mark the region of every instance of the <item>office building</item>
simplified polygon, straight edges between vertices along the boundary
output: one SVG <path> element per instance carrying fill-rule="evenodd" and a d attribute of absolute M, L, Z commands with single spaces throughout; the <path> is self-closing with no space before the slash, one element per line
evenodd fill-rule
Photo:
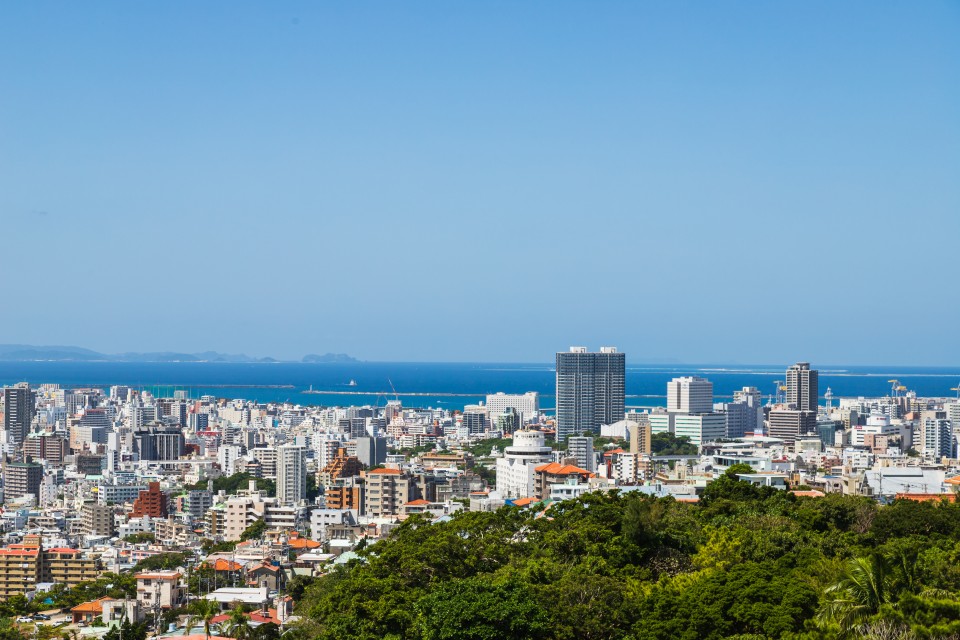
<path fill-rule="evenodd" d="M 362 464 L 369 468 L 384 464 L 386 460 L 387 450 L 387 439 L 379 437 L 362 437 L 356 439 L 356 456 Z"/>
<path fill-rule="evenodd" d="M 461 425 L 469 435 L 480 435 L 487 431 L 488 425 L 487 414 L 486 409 L 474 406 L 466 408 L 463 412 Z"/>
<path fill-rule="evenodd" d="M 557 440 L 564 443 L 569 436 L 588 432 L 598 434 L 601 425 L 614 423 L 624 418 L 625 370 L 625 356 L 613 347 L 602 347 L 599 353 L 588 352 L 585 347 L 571 347 L 569 351 L 556 353 Z"/>
<path fill-rule="evenodd" d="M 726 429 L 726 415 L 713 412 L 692 414 L 679 413 L 674 415 L 674 434 L 678 437 L 688 437 L 692 444 L 699 446 L 705 442 L 714 442 L 724 437 Z"/>
<path fill-rule="evenodd" d="M 789 367 L 786 372 L 786 404 L 791 408 L 802 411 L 817 411 L 818 403 L 818 371 L 810 369 L 810 363 L 800 362 Z"/>
<path fill-rule="evenodd" d="M 923 455 L 938 460 L 942 457 L 952 457 L 956 456 L 955 438 L 950 420 L 946 419 L 947 413 L 944 411 L 923 411 L 922 416 L 922 431 Z"/>
<path fill-rule="evenodd" d="M 3 415 L 7 441 L 11 450 L 18 449 L 30 432 L 36 399 L 35 391 L 31 390 L 28 383 L 23 382 L 10 387 L 4 388 L 3 396 L 4 404 Z"/>
<path fill-rule="evenodd" d="M 539 414 L 539 394 L 535 392 L 529 392 L 522 394 L 507 394 L 501 392 L 494 394 L 486 395 L 486 405 L 491 421 L 496 422 L 497 418 L 503 415 L 508 409 L 512 409 L 519 417 L 520 425 L 535 421 Z"/>
<path fill-rule="evenodd" d="M 782 439 L 786 444 L 791 445 L 802 435 L 818 435 L 817 422 L 817 411 L 777 408 L 770 411 L 768 418 L 768 436 L 775 438 Z"/>
<path fill-rule="evenodd" d="M 4 501 L 8 502 L 29 495 L 39 498 L 40 486 L 43 476 L 43 467 L 39 464 L 29 461 L 25 462 L 16 462 L 7 464 L 4 475 Z"/>
<path fill-rule="evenodd" d="M 576 460 L 575 465 L 592 473 L 596 471 L 596 458 L 593 447 L 593 438 L 584 436 L 570 436 L 567 440 L 568 455 Z"/>
<path fill-rule="evenodd" d="M 689 414 L 694 413 L 708 413 L 713 411 L 713 383 L 704 378 L 694 376 L 675 378 L 667 383 L 667 411 L 672 412 Z"/>
<path fill-rule="evenodd" d="M 306 448 L 288 444 L 278 447 L 276 484 L 277 498 L 282 505 L 296 505 L 306 498 Z"/>

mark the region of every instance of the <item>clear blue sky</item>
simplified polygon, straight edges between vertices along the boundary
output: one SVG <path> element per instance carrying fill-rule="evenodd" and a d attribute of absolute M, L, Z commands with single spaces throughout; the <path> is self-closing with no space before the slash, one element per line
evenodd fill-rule
<path fill-rule="evenodd" d="M 960 365 L 960 254 L 960 2 L 870 2 L 186 2 L 4 3 L 0 8 L 0 342 L 78 345 L 109 352 L 206 349 L 290 358 L 335 350 L 364 359 L 547 361 L 570 344 L 617 344 L 634 363 L 671 357 L 686 362 L 904 364 Z"/>

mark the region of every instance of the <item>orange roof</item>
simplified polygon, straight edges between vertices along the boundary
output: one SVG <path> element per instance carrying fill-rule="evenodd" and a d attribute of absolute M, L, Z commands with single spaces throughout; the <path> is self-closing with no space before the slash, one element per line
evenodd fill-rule
<path fill-rule="evenodd" d="M 214 571 L 236 571 L 242 569 L 242 565 L 239 563 L 230 561 L 222 558 L 217 558 L 212 567 Z"/>
<path fill-rule="evenodd" d="M 102 614 L 103 610 L 102 606 L 102 602 L 108 600 L 112 600 L 112 598 L 106 596 L 95 600 L 83 603 L 72 608 L 70 611 L 80 613 Z"/>
<path fill-rule="evenodd" d="M 949 493 L 947 494 L 920 493 L 897 493 L 895 497 L 898 499 L 905 499 L 914 501 L 923 502 L 946 500 L 949 502 L 956 502 L 956 494 Z"/>
<path fill-rule="evenodd" d="M 532 497 L 523 498 L 514 500 L 512 504 L 515 506 L 522 507 L 530 505 L 539 501 L 536 498 Z"/>
<path fill-rule="evenodd" d="M 552 462 L 547 464 L 536 467 L 535 471 L 553 475 L 586 475 L 592 477 L 596 475 L 586 470 L 572 465 L 563 465 L 556 462 Z"/>
<path fill-rule="evenodd" d="M 946 479 L 945 482 L 946 483 L 954 485 L 960 485 L 960 475 L 950 478 Z"/>
<path fill-rule="evenodd" d="M 621 448 L 617 448 L 617 449 L 610 450 L 605 452 L 603 456 L 611 456 L 615 454 L 622 454 L 626 452 Z"/>
<path fill-rule="evenodd" d="M 406 503 L 406 506 L 422 506 L 430 504 L 430 502 L 424 499 L 416 499 Z"/>
<path fill-rule="evenodd" d="M 369 472 L 369 474 L 381 474 L 398 475 L 401 473 L 400 470 L 396 469 L 381 468 L 379 469 L 375 469 Z"/>
<path fill-rule="evenodd" d="M 0 555 L 23 556 L 35 556 L 38 554 L 38 550 L 36 548 L 32 549 L 19 549 L 10 548 L 6 549 L 0 549 Z"/>
<path fill-rule="evenodd" d="M 80 551 L 76 549 L 68 548 L 62 548 L 59 547 L 47 549 L 48 552 L 59 553 L 80 553 Z"/>
<path fill-rule="evenodd" d="M 789 492 L 796 496 L 807 497 L 823 497 L 826 495 L 824 493 L 818 490 L 793 490 Z"/>
<path fill-rule="evenodd" d="M 320 547 L 322 543 L 306 538 L 294 538 L 288 542 L 290 547 L 296 549 L 311 549 Z"/>

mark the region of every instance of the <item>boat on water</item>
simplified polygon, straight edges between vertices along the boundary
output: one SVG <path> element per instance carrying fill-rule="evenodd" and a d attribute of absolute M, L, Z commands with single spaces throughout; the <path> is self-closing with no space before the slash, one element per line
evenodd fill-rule
<path fill-rule="evenodd" d="M 356 380 L 352 379 L 351 379 L 347 385 L 348 386 L 353 387 L 357 386 L 357 384 Z"/>

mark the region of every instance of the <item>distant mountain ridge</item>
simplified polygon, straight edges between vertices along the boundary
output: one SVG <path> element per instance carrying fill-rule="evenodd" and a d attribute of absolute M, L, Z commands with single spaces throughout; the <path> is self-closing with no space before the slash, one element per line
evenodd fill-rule
<path fill-rule="evenodd" d="M 45 346 L 6 344 L 0 344 L 0 361 L 67 361 L 90 362 L 98 361 L 109 362 L 214 362 L 237 363 L 259 363 L 280 362 L 272 357 L 257 358 L 242 354 L 225 354 L 213 351 L 197 353 L 163 352 L 129 352 L 117 354 L 106 354 L 75 346 Z M 304 357 L 302 362 L 356 362 L 357 360 L 345 354 L 328 354 L 321 356 L 311 354 Z"/>

